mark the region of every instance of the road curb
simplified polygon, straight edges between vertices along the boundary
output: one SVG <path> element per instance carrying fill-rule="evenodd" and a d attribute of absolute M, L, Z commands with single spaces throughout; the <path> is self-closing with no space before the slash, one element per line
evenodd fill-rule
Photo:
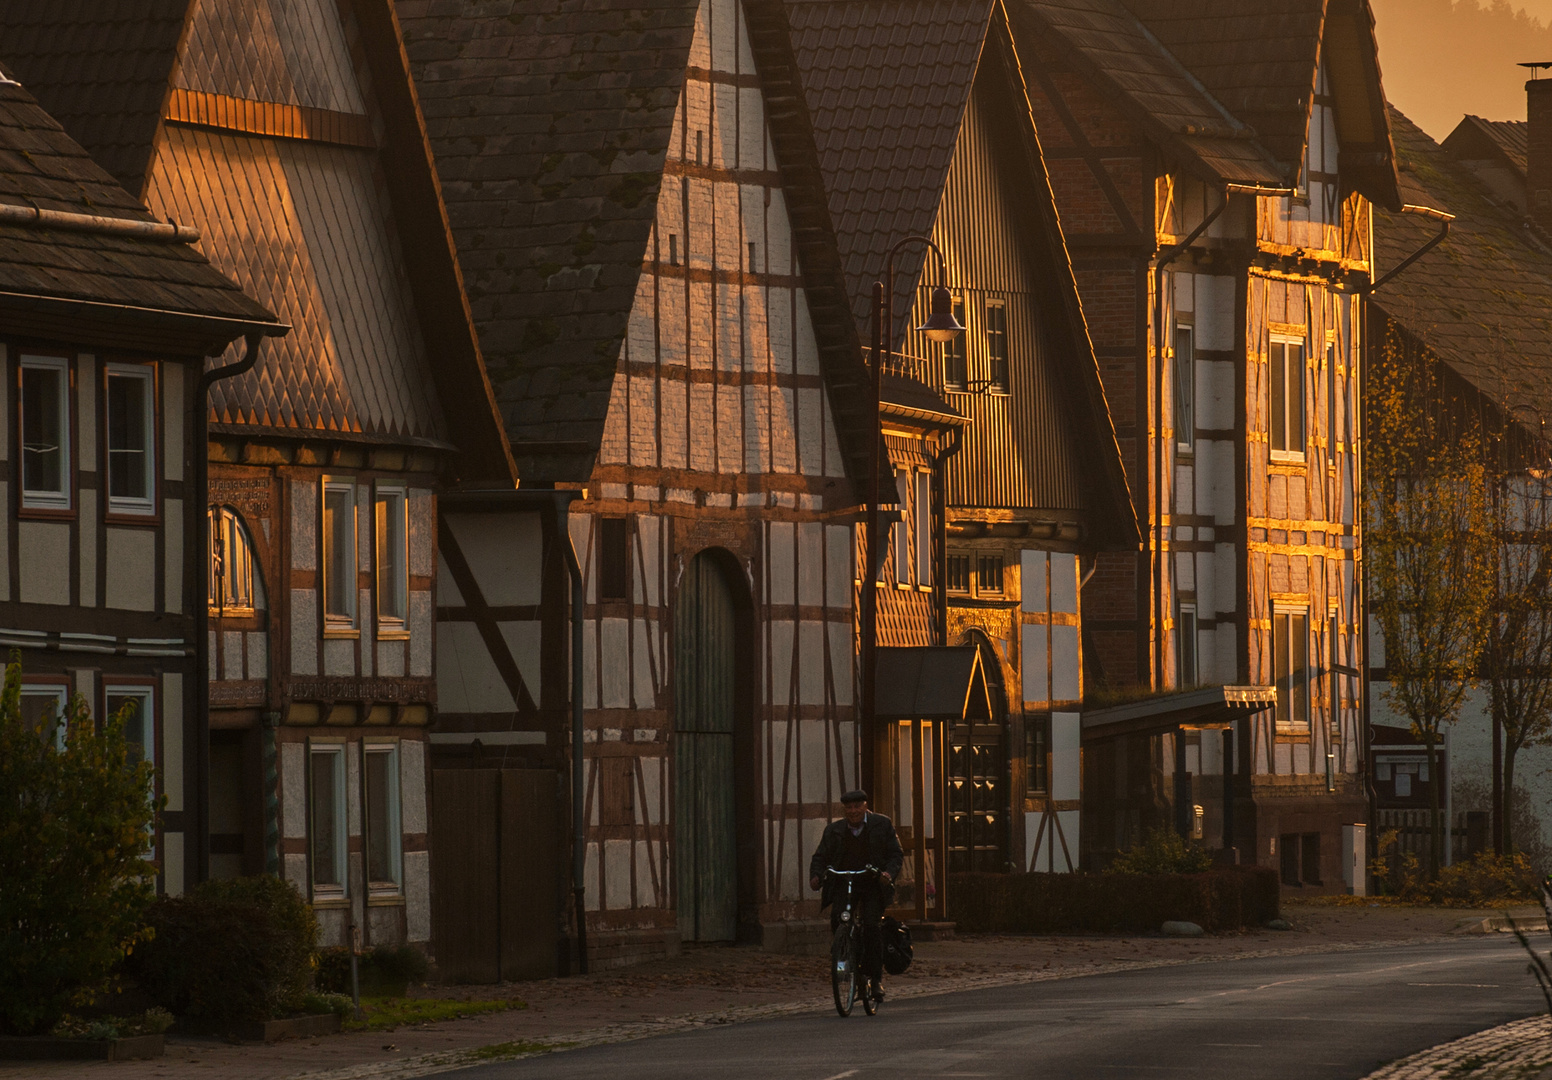
<path fill-rule="evenodd" d="M 397 1060 L 378 1061 L 334 1069 L 305 1071 L 289 1075 L 283 1080 L 409 1080 L 477 1066 L 730 1024 L 767 1020 L 809 1013 L 829 1013 L 834 1007 L 828 995 L 790 1002 L 732 1008 L 710 1013 L 670 1016 L 558 1035 L 436 1052 Z M 1159 960 L 1116 961 L 1080 970 L 1029 971 L 946 979 L 919 987 L 892 983 L 886 1008 L 892 1002 L 1043 982 L 1145 970 L 1271 958 L 1374 950 L 1451 941 L 1450 936 L 1430 936 L 1413 939 L 1375 943 L 1346 943 L 1256 950 L 1235 954 Z"/>
<path fill-rule="evenodd" d="M 1543 1075 L 1541 1071 L 1552 1064 L 1552 1019 L 1538 1014 L 1437 1046 L 1392 1063 L 1370 1074 L 1364 1080 L 1516 1080 Z"/>

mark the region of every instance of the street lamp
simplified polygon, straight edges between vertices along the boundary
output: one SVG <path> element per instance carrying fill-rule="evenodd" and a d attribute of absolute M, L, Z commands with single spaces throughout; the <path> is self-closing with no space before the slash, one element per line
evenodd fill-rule
<path fill-rule="evenodd" d="M 940 283 L 947 278 L 946 261 L 939 247 L 927 236 L 911 235 L 893 245 L 886 260 L 884 282 L 875 282 L 873 293 L 873 410 L 871 459 L 867 504 L 861 634 L 862 702 L 863 737 L 860 776 L 865 777 L 871 792 L 877 790 L 875 761 L 878 735 L 876 713 L 877 653 L 877 574 L 882 561 L 880 504 L 883 464 L 881 418 L 882 376 L 886 358 L 892 355 L 892 308 L 894 293 L 894 260 L 899 251 L 909 243 L 922 243 L 936 255 Z M 951 292 L 941 283 L 932 289 L 928 319 L 917 329 L 932 342 L 949 342 L 965 331 L 954 316 Z M 920 728 L 916 728 L 915 750 L 920 778 Z M 917 891 L 921 892 L 922 867 L 917 867 Z M 914 793 L 916 807 L 920 813 L 922 792 Z"/>

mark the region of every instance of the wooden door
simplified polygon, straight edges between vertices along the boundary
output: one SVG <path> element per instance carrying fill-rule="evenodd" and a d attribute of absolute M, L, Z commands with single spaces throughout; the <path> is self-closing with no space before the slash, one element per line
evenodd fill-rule
<path fill-rule="evenodd" d="M 550 770 L 494 770 L 446 769 L 433 771 L 431 835 L 432 879 L 432 944 L 440 977 L 453 983 L 490 983 L 508 979 L 545 978 L 558 974 L 557 811 L 559 792 L 556 774 Z"/>
<path fill-rule="evenodd" d="M 736 660 L 736 612 L 732 593 L 721 567 L 705 553 L 691 561 L 675 610 L 675 837 L 678 926 L 684 939 L 698 941 L 733 941 L 736 934 L 737 908 L 736 821 L 734 791 L 734 743 Z"/>

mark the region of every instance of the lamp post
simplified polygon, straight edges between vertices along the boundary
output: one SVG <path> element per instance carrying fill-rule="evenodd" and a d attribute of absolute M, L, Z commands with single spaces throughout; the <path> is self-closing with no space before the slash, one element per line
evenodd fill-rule
<path fill-rule="evenodd" d="M 872 448 L 867 496 L 864 579 L 862 583 L 862 621 L 859 659 L 862 669 L 862 759 L 859 770 L 871 792 L 878 792 L 877 759 L 879 732 L 876 714 L 877 670 L 877 578 L 882 559 L 880 508 L 883 464 L 881 417 L 882 375 L 886 358 L 892 355 L 892 315 L 895 257 L 906 244 L 922 243 L 936 255 L 940 282 L 946 280 L 946 260 L 937 245 L 928 237 L 913 235 L 896 242 L 887 256 L 884 282 L 875 282 L 872 368 L 873 390 Z M 933 342 L 949 342 L 965 330 L 953 316 L 951 292 L 941 283 L 932 290 L 928 319 L 918 330 Z M 913 722 L 914 784 L 913 842 L 920 852 L 924 826 L 921 726 Z M 923 898 L 921 858 L 917 860 L 917 911 L 922 911 Z"/>

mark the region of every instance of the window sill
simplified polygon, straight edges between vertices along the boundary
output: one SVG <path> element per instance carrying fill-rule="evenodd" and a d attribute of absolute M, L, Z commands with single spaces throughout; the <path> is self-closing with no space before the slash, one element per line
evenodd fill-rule
<path fill-rule="evenodd" d="M 401 888 L 396 885 L 391 888 L 373 889 L 369 894 L 367 900 L 367 906 L 403 906 L 406 901 Z"/>
<path fill-rule="evenodd" d="M 109 525 L 141 527 L 154 527 L 161 524 L 161 516 L 153 511 L 142 512 L 110 509 L 104 516 L 104 524 Z"/>
<path fill-rule="evenodd" d="M 379 624 L 376 631 L 376 639 L 381 641 L 408 640 L 411 636 L 409 629 L 399 622 L 386 625 Z"/>
<path fill-rule="evenodd" d="M 1273 450 L 1269 452 L 1269 462 L 1274 468 L 1278 466 L 1292 467 L 1302 471 L 1307 464 L 1305 455 L 1293 452 Z"/>
<path fill-rule="evenodd" d="M 349 897 L 341 892 L 329 892 L 320 895 L 315 889 L 312 901 L 313 907 L 324 909 L 337 909 L 348 908 L 350 904 Z"/>
<path fill-rule="evenodd" d="M 325 626 L 323 633 L 323 639 L 360 639 L 360 630 L 354 627 L 337 627 Z"/>
<path fill-rule="evenodd" d="M 76 519 L 77 513 L 73 507 L 67 506 L 53 506 L 29 505 L 24 502 L 17 508 L 18 519 L 48 520 L 65 520 L 72 521 Z"/>

